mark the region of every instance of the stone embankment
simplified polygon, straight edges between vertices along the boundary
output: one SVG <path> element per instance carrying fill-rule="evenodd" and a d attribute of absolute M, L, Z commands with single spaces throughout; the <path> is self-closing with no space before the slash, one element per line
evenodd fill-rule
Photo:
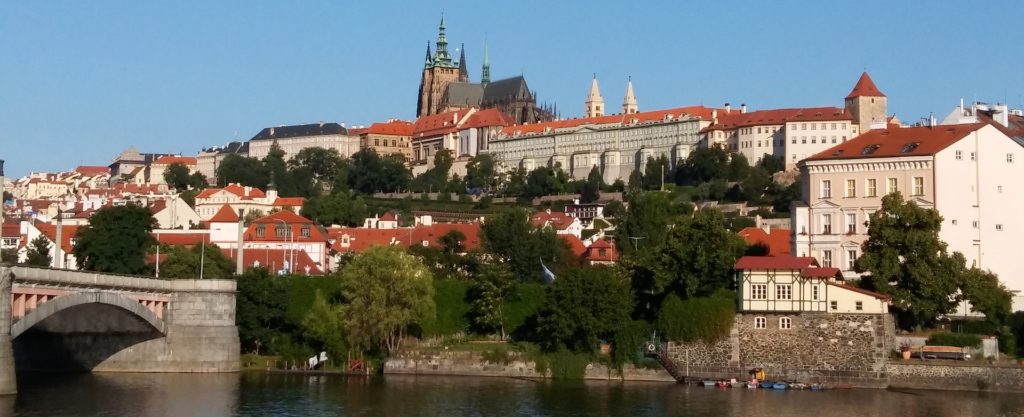
<path fill-rule="evenodd" d="M 539 373 L 534 362 L 526 359 L 515 353 L 510 353 L 507 361 L 491 362 L 485 359 L 483 354 L 478 352 L 456 351 L 441 351 L 439 352 L 405 352 L 387 360 L 383 372 L 387 374 L 464 376 L 501 377 L 541 379 L 550 377 L 550 372 Z M 625 366 L 621 373 L 617 370 L 598 364 L 589 364 L 585 370 L 584 379 L 591 380 L 624 381 L 651 381 L 672 382 L 676 381 L 663 369 L 650 369 Z"/>

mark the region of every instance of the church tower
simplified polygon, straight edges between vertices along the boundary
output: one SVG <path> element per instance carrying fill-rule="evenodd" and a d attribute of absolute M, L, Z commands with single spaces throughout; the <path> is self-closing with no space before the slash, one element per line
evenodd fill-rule
<path fill-rule="evenodd" d="M 623 102 L 622 109 L 622 114 L 634 114 L 638 112 L 638 106 L 637 101 L 635 97 L 633 87 L 631 81 L 631 77 L 629 77 L 627 83 L 627 87 Z"/>
<path fill-rule="evenodd" d="M 859 127 L 858 133 L 863 133 L 871 130 L 873 124 L 885 126 L 887 118 L 887 108 L 886 97 L 876 86 L 866 71 L 864 72 L 850 93 L 845 99 L 845 108 L 852 114 L 854 121 Z"/>
<path fill-rule="evenodd" d="M 441 111 L 441 101 L 449 83 L 454 82 L 463 82 L 468 81 L 468 72 L 464 67 L 464 50 L 459 63 L 454 61 L 448 51 L 448 44 L 446 36 L 446 29 L 443 14 L 439 26 L 439 31 L 434 52 L 431 57 L 428 41 L 427 57 L 423 71 L 419 91 L 419 98 L 417 106 L 417 117 L 435 114 Z"/>
<path fill-rule="evenodd" d="M 601 96 L 596 78 L 596 74 L 594 74 L 594 78 L 592 80 L 591 86 L 585 102 L 585 117 L 599 117 L 604 115 L 604 101 L 602 96 Z"/>
<path fill-rule="evenodd" d="M 486 85 L 490 83 L 490 69 L 488 52 L 488 48 L 485 42 L 484 49 L 483 60 L 481 76 L 481 84 Z"/>

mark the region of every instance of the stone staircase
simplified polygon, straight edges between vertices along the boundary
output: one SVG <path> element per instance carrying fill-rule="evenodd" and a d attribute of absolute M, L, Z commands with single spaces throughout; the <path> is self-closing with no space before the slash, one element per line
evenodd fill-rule
<path fill-rule="evenodd" d="M 675 361 L 671 359 L 668 353 L 666 344 L 654 342 L 647 342 L 645 346 L 645 354 L 656 359 L 669 374 L 678 382 L 685 383 L 687 376 L 678 367 Z"/>

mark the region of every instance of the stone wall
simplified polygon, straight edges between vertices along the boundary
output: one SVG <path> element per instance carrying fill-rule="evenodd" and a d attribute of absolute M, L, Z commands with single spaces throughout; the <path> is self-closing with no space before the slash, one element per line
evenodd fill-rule
<path fill-rule="evenodd" d="M 10 331 L 11 329 L 11 293 L 14 277 L 12 272 L 9 267 L 0 266 L 0 396 L 16 394 L 16 386 L 14 356 Z"/>
<path fill-rule="evenodd" d="M 978 391 L 976 390 L 1019 392 L 1024 391 L 1024 368 L 1014 367 L 981 366 L 964 363 L 951 364 L 947 360 L 935 363 L 889 363 L 886 367 L 886 371 L 889 377 L 889 386 L 893 388 L 899 388 Z"/>
<path fill-rule="evenodd" d="M 432 352 L 408 351 L 388 359 L 384 365 L 384 374 L 431 375 L 468 376 L 527 378 L 548 378 L 549 374 L 537 372 L 535 363 L 516 353 L 509 353 L 509 360 L 504 363 L 494 363 L 486 361 L 479 352 L 452 351 Z M 676 381 L 663 369 L 636 368 L 627 364 L 621 372 L 603 365 L 591 364 L 585 370 L 584 379 L 593 380 L 632 381 L 653 381 L 672 382 Z"/>
<path fill-rule="evenodd" d="M 668 344 L 669 355 L 687 375 L 697 378 L 746 377 L 750 369 L 763 368 L 770 378 L 788 379 L 816 382 L 844 383 L 859 386 L 884 386 L 885 366 L 889 353 L 893 348 L 894 324 L 890 315 L 808 313 L 786 314 L 737 314 L 730 337 L 716 343 Z M 790 318 L 791 328 L 780 329 L 780 318 Z M 755 319 L 764 317 L 767 325 L 762 329 L 755 328 Z"/>

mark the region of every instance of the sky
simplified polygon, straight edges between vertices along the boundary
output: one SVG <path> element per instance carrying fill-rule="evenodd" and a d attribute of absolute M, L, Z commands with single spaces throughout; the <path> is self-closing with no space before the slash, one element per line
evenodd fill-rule
<path fill-rule="evenodd" d="M 71 170 L 78 165 L 108 165 L 116 154 L 132 145 L 143 152 L 195 154 L 202 148 L 250 138 L 264 127 L 325 121 L 364 126 L 391 118 L 413 119 L 427 41 L 434 42 L 440 17 L 444 13 L 451 52 L 464 43 L 471 80 L 479 81 L 483 44 L 488 43 L 492 80 L 523 74 L 540 103 L 556 104 L 564 117 L 580 117 L 592 74 L 597 75 L 608 109 L 619 108 L 628 76 L 632 78 L 641 111 L 692 105 L 747 104 L 751 110 L 788 107 L 838 106 L 865 69 L 888 98 L 889 111 L 909 123 L 933 113 L 942 118 L 963 98 L 1024 107 L 1024 56 L 1020 49 L 1024 2 L 756 1 L 705 2 L 687 1 L 512 1 L 493 4 L 477 1 L 189 1 L 160 2 L 0 0 L 0 159 L 6 160 L 7 177 L 19 177 L 33 171 Z"/>

